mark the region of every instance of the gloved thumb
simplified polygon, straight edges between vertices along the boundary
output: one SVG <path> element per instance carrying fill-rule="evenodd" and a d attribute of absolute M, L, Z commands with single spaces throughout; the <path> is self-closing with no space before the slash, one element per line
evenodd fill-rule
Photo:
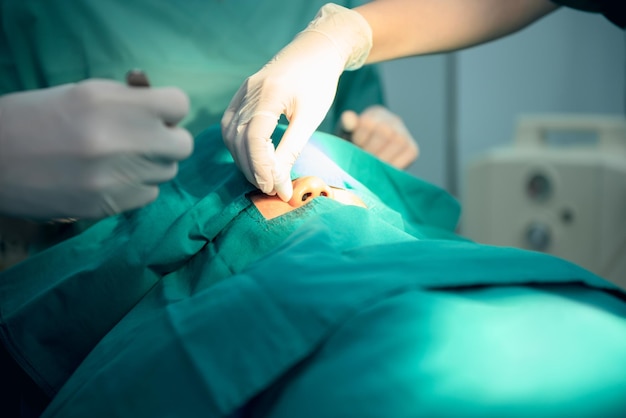
<path fill-rule="evenodd" d="M 350 110 L 346 110 L 341 114 L 340 121 L 340 126 L 343 131 L 350 133 L 354 132 L 356 130 L 359 120 L 359 115 L 354 111 Z"/>
<path fill-rule="evenodd" d="M 352 141 L 352 135 L 357 128 L 359 121 L 359 115 L 355 112 L 351 110 L 345 110 L 341 115 L 337 124 L 335 131 L 335 135 L 343 139 L 348 141 Z"/>

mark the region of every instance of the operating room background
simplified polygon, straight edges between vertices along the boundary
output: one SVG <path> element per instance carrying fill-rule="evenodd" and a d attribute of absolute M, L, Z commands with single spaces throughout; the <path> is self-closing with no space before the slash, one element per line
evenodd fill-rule
<path fill-rule="evenodd" d="M 626 33 L 600 15 L 562 8 L 517 33 L 493 42 L 460 52 L 403 59 L 381 64 L 389 107 L 401 116 L 420 145 L 420 157 L 408 170 L 414 174 L 446 189 L 463 202 L 463 177 L 468 162 L 493 147 L 507 146 L 513 140 L 516 118 L 522 114 L 553 113 L 585 113 L 619 115 L 626 115 Z"/>

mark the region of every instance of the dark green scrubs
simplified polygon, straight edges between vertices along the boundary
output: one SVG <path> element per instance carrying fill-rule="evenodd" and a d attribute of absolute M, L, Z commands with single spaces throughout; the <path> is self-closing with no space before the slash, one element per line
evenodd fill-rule
<path fill-rule="evenodd" d="M 103 78 L 123 81 L 127 71 L 134 68 L 144 69 L 155 86 L 174 85 L 184 90 L 191 99 L 191 112 L 182 124 L 195 135 L 209 126 L 219 122 L 224 111 L 237 90 L 247 77 L 255 73 L 311 21 L 325 1 L 306 1 L 272 2 L 253 0 L 188 0 L 175 2 L 148 0 L 68 0 L 60 1 L 32 0 L 26 1 L 0 0 L 0 94 L 51 86 L 93 78 Z M 342 111 L 348 109 L 359 112 L 368 106 L 382 103 L 383 95 L 378 70 L 371 65 L 359 70 L 345 73 L 340 80 L 336 101 L 319 130 L 332 132 Z M 337 3 L 350 8 L 360 2 L 348 0 Z"/>

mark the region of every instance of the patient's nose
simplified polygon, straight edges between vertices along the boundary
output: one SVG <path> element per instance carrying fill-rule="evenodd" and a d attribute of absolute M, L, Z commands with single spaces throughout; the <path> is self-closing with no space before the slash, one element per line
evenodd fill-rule
<path fill-rule="evenodd" d="M 334 198 L 334 195 L 332 190 L 321 178 L 313 176 L 305 176 L 292 181 L 294 193 L 288 203 L 294 207 L 300 207 L 317 197 L 322 196 Z"/>

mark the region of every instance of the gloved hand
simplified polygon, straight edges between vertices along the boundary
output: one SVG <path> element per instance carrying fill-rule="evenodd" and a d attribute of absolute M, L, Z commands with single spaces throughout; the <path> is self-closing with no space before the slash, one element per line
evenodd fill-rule
<path fill-rule="evenodd" d="M 268 194 L 278 194 L 281 199 L 288 201 L 293 193 L 290 175 L 291 168 L 309 138 L 322 121 L 333 101 L 339 77 L 345 69 L 357 69 L 365 62 L 372 44 L 371 29 L 365 19 L 357 12 L 332 4 L 326 4 L 320 11 L 315 19 L 268 63 L 258 72 L 247 79 L 233 98 L 222 119 L 222 128 L 224 140 L 236 163 L 249 181 Z M 289 119 L 289 126 L 275 151 L 270 137 L 282 113 Z"/>
<path fill-rule="evenodd" d="M 404 124 L 401 118 L 384 107 L 379 105 L 369 107 L 359 115 L 353 111 L 344 111 L 340 118 L 340 130 L 350 135 L 350 141 L 384 161 L 400 169 L 404 169 L 418 158 L 419 150 L 418 145 Z"/>
<path fill-rule="evenodd" d="M 177 161 L 189 157 L 193 146 L 191 135 L 183 128 L 165 126 L 178 123 L 189 111 L 188 97 L 180 90 L 173 88 L 133 88 L 117 82 L 95 79 L 73 84 L 0 96 L 0 213 L 16 216 L 43 219 L 72 217 L 85 218 L 98 218 L 145 205 L 158 196 L 158 184 L 174 177 L 177 171 Z"/>

